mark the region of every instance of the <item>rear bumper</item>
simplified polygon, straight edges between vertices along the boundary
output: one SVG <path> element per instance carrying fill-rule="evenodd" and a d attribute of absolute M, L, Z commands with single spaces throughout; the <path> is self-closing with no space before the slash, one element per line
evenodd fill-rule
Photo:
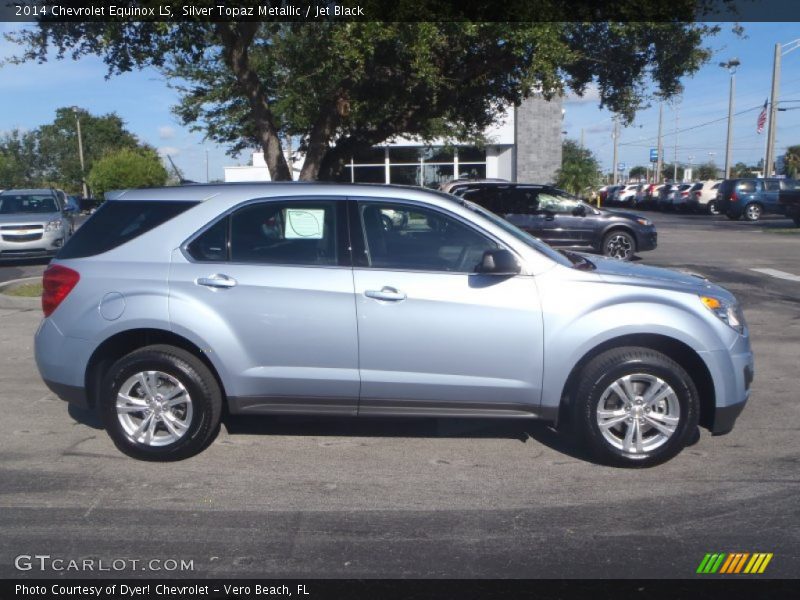
<path fill-rule="evenodd" d="M 90 408 L 85 388 L 82 387 L 69 385 L 51 381 L 47 379 L 43 379 L 48 388 L 59 398 L 77 407 L 84 409 Z"/>
<path fill-rule="evenodd" d="M 59 397 L 82 408 L 87 408 L 87 395 L 85 389 L 85 378 L 86 368 L 94 348 L 93 344 L 86 340 L 65 336 L 50 318 L 44 318 L 34 338 L 34 351 L 35 359 L 40 375 L 49 389 Z"/>

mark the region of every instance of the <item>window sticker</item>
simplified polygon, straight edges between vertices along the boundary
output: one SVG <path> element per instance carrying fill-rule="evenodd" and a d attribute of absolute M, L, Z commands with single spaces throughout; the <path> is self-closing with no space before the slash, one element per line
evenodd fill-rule
<path fill-rule="evenodd" d="M 285 234 L 285 239 L 323 239 L 325 209 L 300 209 L 288 208 L 284 210 L 284 217 L 286 225 Z"/>

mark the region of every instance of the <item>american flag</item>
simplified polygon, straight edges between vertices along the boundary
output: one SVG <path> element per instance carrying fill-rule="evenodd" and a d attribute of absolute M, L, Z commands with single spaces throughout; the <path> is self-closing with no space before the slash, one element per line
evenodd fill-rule
<path fill-rule="evenodd" d="M 757 124 L 757 133 L 760 134 L 763 132 L 765 124 L 767 119 L 767 115 L 768 99 L 766 99 L 763 107 L 758 117 Z"/>

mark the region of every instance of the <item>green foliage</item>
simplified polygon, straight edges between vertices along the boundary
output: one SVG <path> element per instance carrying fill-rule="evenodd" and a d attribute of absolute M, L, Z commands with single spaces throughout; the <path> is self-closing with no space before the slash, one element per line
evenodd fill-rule
<path fill-rule="evenodd" d="M 460 7 L 437 1 L 397 0 L 385 21 L 271 22 L 186 22 L 178 24 L 147 22 L 41 22 L 31 29 L 7 35 L 23 49 L 16 61 L 47 61 L 53 50 L 59 58 L 98 55 L 107 63 L 110 75 L 148 66 L 159 68 L 179 90 L 182 98 L 174 110 L 180 119 L 236 153 L 254 146 L 262 148 L 273 179 L 285 179 L 290 175 L 283 151 L 289 136 L 297 138 L 306 157 L 301 178 L 332 178 L 356 151 L 404 134 L 428 141 L 439 137 L 478 142 L 482 131 L 506 108 L 536 92 L 548 98 L 571 90 L 582 95 L 591 86 L 597 87 L 601 105 L 619 114 L 626 123 L 649 101 L 648 83 L 655 80 L 658 98 L 670 98 L 681 91 L 680 77 L 695 73 L 712 54 L 701 43 L 718 28 L 690 21 L 713 4 L 708 0 L 674 0 L 668 7 L 634 0 L 619 0 L 611 13 L 621 22 L 597 19 L 596 8 L 585 2 L 563 4 L 562 0 L 514 1 L 500 11 L 521 19 L 513 23 L 494 18 L 475 22 L 459 19 Z M 432 13 L 446 11 L 450 20 L 407 22 Z M 497 15 L 496 5 L 469 3 L 469 8 Z M 219 3 L 199 0 L 194 4 L 214 6 Z M 137 4 L 154 6 L 160 3 L 146 0 Z"/>
<path fill-rule="evenodd" d="M 599 182 L 599 164 L 591 151 L 581 147 L 575 140 L 565 140 L 562 146 L 562 166 L 556 174 L 556 186 L 576 195 L 582 195 L 588 188 L 596 186 Z"/>
<path fill-rule="evenodd" d="M 684 176 L 684 167 L 678 164 L 677 171 L 677 178 L 675 175 L 675 169 L 673 163 L 666 163 L 662 165 L 662 181 L 681 181 Z"/>
<path fill-rule="evenodd" d="M 155 151 L 151 149 L 122 149 L 113 152 L 96 161 L 87 179 L 95 195 L 100 196 L 110 190 L 164 185 L 168 177 L 167 172 Z"/>
<path fill-rule="evenodd" d="M 630 179 L 643 179 L 647 177 L 648 173 L 648 168 L 644 166 L 636 166 L 631 168 L 629 174 Z"/>
<path fill-rule="evenodd" d="M 746 177 L 753 177 L 756 173 L 761 171 L 761 166 L 763 163 L 763 158 L 758 165 L 749 166 L 742 162 L 739 162 L 732 166 L 730 174 L 731 178 Z"/>
<path fill-rule="evenodd" d="M 712 162 L 708 162 L 698 166 L 696 172 L 695 178 L 699 181 L 713 180 L 718 178 L 717 169 L 716 165 Z"/>
<path fill-rule="evenodd" d="M 54 121 L 29 132 L 13 131 L 0 138 L 0 188 L 25 187 L 55 187 L 63 189 L 69 193 L 77 193 L 83 190 L 78 145 L 76 115 L 80 120 L 85 164 L 87 175 L 97 160 L 108 153 L 124 148 L 132 149 L 145 148 L 134 135 L 127 131 L 121 118 L 113 113 L 101 116 L 95 116 L 82 109 L 58 108 Z"/>
<path fill-rule="evenodd" d="M 784 174 L 792 178 L 798 178 L 800 175 L 800 145 L 788 146 L 784 158 Z"/>

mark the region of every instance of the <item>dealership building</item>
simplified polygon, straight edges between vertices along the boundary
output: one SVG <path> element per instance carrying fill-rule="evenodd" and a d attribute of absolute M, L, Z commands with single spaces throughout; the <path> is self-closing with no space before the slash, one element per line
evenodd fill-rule
<path fill-rule="evenodd" d="M 480 146 L 460 144 L 454 141 L 438 140 L 429 145 L 413 139 L 399 138 L 380 146 L 373 147 L 353 157 L 341 175 L 341 181 L 373 183 L 386 183 L 435 187 L 454 178 L 499 178 L 511 181 L 538 183 L 551 183 L 561 165 L 562 149 L 562 111 L 560 98 L 549 101 L 536 97 L 525 99 L 519 107 L 511 108 L 484 132 L 485 144 Z M 262 152 L 254 152 L 250 165 L 225 167 L 225 182 L 268 181 L 270 178 Z M 292 167 L 294 178 L 298 177 L 302 163 L 302 157 L 295 157 Z"/>

